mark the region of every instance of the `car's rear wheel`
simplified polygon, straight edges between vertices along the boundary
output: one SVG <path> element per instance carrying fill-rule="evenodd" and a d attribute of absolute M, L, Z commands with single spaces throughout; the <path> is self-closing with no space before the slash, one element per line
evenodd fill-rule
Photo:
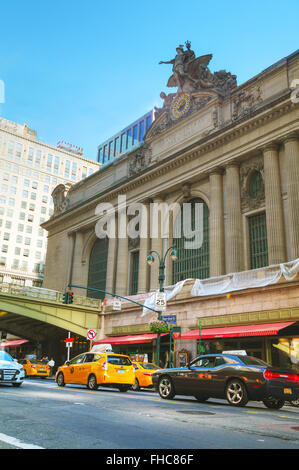
<path fill-rule="evenodd" d="M 57 385 L 61 387 L 64 386 L 65 386 L 64 377 L 63 373 L 61 372 L 60 372 L 57 377 Z"/>
<path fill-rule="evenodd" d="M 135 391 L 140 391 L 140 387 L 138 379 L 136 377 L 135 382 L 132 386 L 132 389 Z"/>
<path fill-rule="evenodd" d="M 208 400 L 209 398 L 209 397 L 202 395 L 195 395 L 196 400 L 200 402 L 204 402 Z"/>
<path fill-rule="evenodd" d="M 93 374 L 92 374 L 88 377 L 88 381 L 87 386 L 89 390 L 97 390 L 98 388 L 98 386 L 95 375 Z"/>
<path fill-rule="evenodd" d="M 173 383 L 170 377 L 165 376 L 161 378 L 160 377 L 158 388 L 159 394 L 161 398 L 166 399 L 172 399 L 175 395 L 175 391 Z"/>
<path fill-rule="evenodd" d="M 264 399 L 263 402 L 266 407 L 272 409 L 279 409 L 283 407 L 285 403 L 285 401 L 283 400 L 276 399 L 272 397 L 266 399 Z"/>
<path fill-rule="evenodd" d="M 291 405 L 297 407 L 299 407 L 299 397 L 298 399 L 290 401 Z"/>
<path fill-rule="evenodd" d="M 226 391 L 225 392 L 227 400 L 229 404 L 237 407 L 245 406 L 248 402 L 248 396 L 247 391 L 245 386 L 240 380 L 236 379 L 231 379 L 228 383 L 226 387 Z"/>
<path fill-rule="evenodd" d="M 127 392 L 129 388 L 129 386 L 127 385 L 121 385 L 118 387 L 120 392 Z"/>

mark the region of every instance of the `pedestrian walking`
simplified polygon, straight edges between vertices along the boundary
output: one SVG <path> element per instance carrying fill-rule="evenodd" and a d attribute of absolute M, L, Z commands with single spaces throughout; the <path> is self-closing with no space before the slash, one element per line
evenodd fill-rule
<path fill-rule="evenodd" d="M 54 365 L 55 367 L 55 362 L 53 358 L 51 356 L 51 360 L 49 362 L 48 360 L 48 365 L 50 368 L 50 372 L 49 376 L 52 377 L 53 373 Z"/>

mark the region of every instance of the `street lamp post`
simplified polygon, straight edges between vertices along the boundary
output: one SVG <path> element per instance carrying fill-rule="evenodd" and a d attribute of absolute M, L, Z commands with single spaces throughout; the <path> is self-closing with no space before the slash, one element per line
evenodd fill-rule
<path fill-rule="evenodd" d="M 171 258 L 173 261 L 177 260 L 178 254 L 177 250 L 173 246 L 169 247 L 164 256 L 163 255 L 163 248 L 162 251 L 162 255 L 155 250 L 150 251 L 147 259 L 148 265 L 152 265 L 155 260 L 153 253 L 157 256 L 159 263 L 159 274 L 158 278 L 159 282 L 159 291 L 164 293 L 165 270 L 165 260 L 170 251 Z M 158 332 L 157 335 L 156 359 L 158 366 L 160 361 L 160 332 Z M 160 310 L 158 313 L 158 320 L 162 320 L 162 313 Z"/>

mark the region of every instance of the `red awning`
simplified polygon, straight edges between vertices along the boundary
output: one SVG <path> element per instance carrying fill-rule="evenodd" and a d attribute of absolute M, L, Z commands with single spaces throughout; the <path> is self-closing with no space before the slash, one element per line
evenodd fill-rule
<path fill-rule="evenodd" d="M 113 345 L 122 344 L 129 344 L 144 343 L 148 343 L 152 342 L 152 340 L 157 338 L 157 334 L 144 334 L 142 335 L 121 336 L 113 337 L 108 337 L 104 339 L 98 340 L 93 342 L 93 345 L 102 344 L 115 344 Z M 160 335 L 163 336 L 170 333 L 164 333 Z"/>
<path fill-rule="evenodd" d="M 232 337 L 264 336 L 272 335 L 276 335 L 280 330 L 289 326 L 296 322 L 280 322 L 282 323 L 261 324 L 249 325 L 235 326 L 219 328 L 205 328 L 201 330 L 201 339 L 223 338 Z M 196 330 L 192 330 L 182 334 L 181 339 L 199 339 L 199 329 Z"/>
<path fill-rule="evenodd" d="M 17 340 L 12 340 L 0 343 L 0 347 L 15 347 L 19 346 L 24 343 L 28 342 L 29 341 L 24 339 L 21 339 Z"/>

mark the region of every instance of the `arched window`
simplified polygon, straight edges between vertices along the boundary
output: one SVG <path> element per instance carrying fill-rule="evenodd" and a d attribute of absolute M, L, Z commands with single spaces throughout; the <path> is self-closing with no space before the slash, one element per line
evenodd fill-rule
<path fill-rule="evenodd" d="M 191 208 L 191 229 L 195 230 L 195 204 L 199 203 L 203 204 L 203 227 L 200 228 L 203 230 L 203 242 L 200 248 L 190 249 L 186 247 L 186 243 L 189 239 L 184 237 L 184 233 L 183 229 L 184 225 L 183 215 L 183 211 L 181 211 L 181 237 L 177 238 L 173 238 L 173 244 L 178 252 L 178 259 L 173 264 L 173 283 L 189 278 L 193 278 L 204 279 L 209 277 L 209 210 L 205 202 L 200 198 L 196 198 L 189 201 Z"/>
<path fill-rule="evenodd" d="M 256 170 L 252 172 L 249 183 L 249 195 L 251 199 L 256 199 L 261 193 L 263 189 L 263 179 L 262 175 L 260 171 Z"/>
<path fill-rule="evenodd" d="M 108 237 L 103 239 L 97 239 L 91 251 L 89 262 L 88 283 L 88 287 L 100 289 L 105 291 L 106 285 L 107 259 L 108 255 Z M 94 298 L 104 299 L 105 295 L 106 294 L 98 292 L 87 290 L 87 296 Z"/>

